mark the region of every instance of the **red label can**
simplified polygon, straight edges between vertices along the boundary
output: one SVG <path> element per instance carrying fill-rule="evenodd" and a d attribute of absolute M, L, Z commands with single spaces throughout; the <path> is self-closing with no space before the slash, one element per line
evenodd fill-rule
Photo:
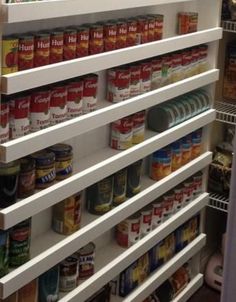
<path fill-rule="evenodd" d="M 64 39 L 64 35 L 63 31 L 53 31 L 50 36 L 50 64 L 57 63 L 63 61 L 63 53 Z"/>
<path fill-rule="evenodd" d="M 7 142 L 9 139 L 9 104 L 7 100 L 2 99 L 0 103 L 0 142 L 1 144 Z"/>
<path fill-rule="evenodd" d="M 126 46 L 128 47 L 137 45 L 136 44 L 137 27 L 137 21 L 134 19 L 129 19 L 127 22 L 127 37 Z"/>
<path fill-rule="evenodd" d="M 117 26 L 114 22 L 110 22 L 104 25 L 104 50 L 107 51 L 111 51 L 116 49 L 117 31 Z"/>
<path fill-rule="evenodd" d="M 137 44 L 143 44 L 148 42 L 148 19 L 144 17 L 138 17 L 137 20 Z"/>
<path fill-rule="evenodd" d="M 141 78 L 141 66 L 139 64 L 135 64 L 130 66 L 130 97 L 133 97 L 141 94 L 141 82 L 140 84 Z"/>
<path fill-rule="evenodd" d="M 125 150 L 131 147 L 132 146 L 133 128 L 133 119 L 132 115 L 127 117 L 123 118 L 112 123 L 111 126 L 111 143 L 110 141 L 111 148 L 119 150 Z"/>
<path fill-rule="evenodd" d="M 154 39 L 157 40 L 161 40 L 163 37 L 163 30 L 164 16 L 162 15 L 155 15 L 155 35 Z"/>
<path fill-rule="evenodd" d="M 127 21 L 124 21 L 122 20 L 117 22 L 117 34 L 116 45 L 116 49 L 124 48 L 127 47 Z"/>
<path fill-rule="evenodd" d="M 161 201 L 157 202 L 156 202 L 151 206 L 153 206 L 152 225 L 152 229 L 155 229 L 156 228 L 162 223 L 163 219 L 163 205 Z"/>
<path fill-rule="evenodd" d="M 151 42 L 155 40 L 155 27 L 156 21 L 155 23 L 155 18 L 151 16 L 150 16 L 146 19 L 148 19 L 148 42 Z"/>
<path fill-rule="evenodd" d="M 151 89 L 151 82 L 152 66 L 152 62 L 147 61 L 145 62 L 141 62 L 141 94 L 147 92 L 149 92 Z"/>
<path fill-rule="evenodd" d="M 51 90 L 50 109 L 50 124 L 53 125 L 63 122 L 67 119 L 67 89 L 66 85 L 65 85 L 61 84 L 63 85 L 53 86 Z"/>
<path fill-rule="evenodd" d="M 21 35 L 23 36 L 19 36 L 19 40 L 18 59 L 18 71 L 30 69 L 34 67 L 34 37 L 31 35 Z"/>
<path fill-rule="evenodd" d="M 180 186 L 174 189 L 174 191 L 175 198 L 174 199 L 174 212 L 180 211 L 179 210 L 182 208 L 183 204 L 183 186 Z"/>
<path fill-rule="evenodd" d="M 89 50 L 89 54 L 91 55 L 101 53 L 104 51 L 104 32 L 103 25 L 97 24 L 95 24 L 90 27 L 90 31 Z"/>
<path fill-rule="evenodd" d="M 50 63 L 50 34 L 48 33 L 39 33 L 35 35 L 35 43 L 34 50 L 35 48 L 34 57 L 34 67 L 38 67 L 42 66 L 47 65 Z"/>
<path fill-rule="evenodd" d="M 30 128 L 31 132 L 35 132 L 46 128 L 50 125 L 50 90 L 45 88 L 45 89 L 41 88 L 41 89 L 35 91 L 31 94 L 30 115 Z"/>
<path fill-rule="evenodd" d="M 146 206 L 141 212 L 141 223 L 140 227 L 141 237 L 143 237 L 149 233 L 152 229 L 152 220 L 153 210 L 152 206 Z"/>
<path fill-rule="evenodd" d="M 69 28 L 64 30 L 64 41 L 63 58 L 65 60 L 71 60 L 76 58 L 76 52 L 77 36 L 77 32 L 75 29 L 71 29 Z"/>
<path fill-rule="evenodd" d="M 91 74 L 84 77 L 84 82 L 83 101 L 83 113 L 85 114 L 93 111 L 96 110 L 97 106 L 97 98 L 98 80 L 98 76 L 95 74 Z"/>
<path fill-rule="evenodd" d="M 77 38 L 76 53 L 76 57 L 78 58 L 88 56 L 89 52 L 89 28 L 87 27 L 79 27 L 77 30 Z"/>
<path fill-rule="evenodd" d="M 133 144 L 137 144 L 142 142 L 143 140 L 144 142 L 145 130 L 145 111 L 140 111 L 142 112 L 138 112 L 133 115 L 133 138 L 132 140 Z"/>
<path fill-rule="evenodd" d="M 78 79 L 68 83 L 67 88 L 67 105 L 68 115 L 67 115 L 69 119 L 77 117 L 83 114 L 83 91 L 84 83 L 82 79 Z"/>
<path fill-rule="evenodd" d="M 152 67 L 151 84 L 151 88 L 152 90 L 157 89 L 161 87 L 162 79 L 162 59 L 161 57 L 157 57 L 152 60 Z"/>
<path fill-rule="evenodd" d="M 171 192 L 167 194 L 163 197 L 163 215 L 164 221 L 168 219 L 173 213 L 174 208 L 174 204 L 175 196 L 173 192 Z"/>

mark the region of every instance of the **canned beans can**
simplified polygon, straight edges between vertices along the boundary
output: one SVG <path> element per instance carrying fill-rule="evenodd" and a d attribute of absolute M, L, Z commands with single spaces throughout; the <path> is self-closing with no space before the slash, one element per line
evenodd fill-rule
<path fill-rule="evenodd" d="M 143 142 L 145 137 L 145 118 L 146 112 L 144 111 L 140 111 L 142 112 L 135 113 L 133 116 L 133 133 L 132 142 L 133 144 L 137 144 Z"/>
<path fill-rule="evenodd" d="M 47 65 L 50 63 L 50 34 L 48 33 L 37 33 L 35 34 L 34 43 L 35 41 L 34 50 L 34 67 L 38 67 L 42 66 Z"/>
<path fill-rule="evenodd" d="M 131 147 L 132 146 L 133 134 L 133 119 L 132 115 L 127 117 L 123 118 L 112 123 L 111 126 L 111 139 L 110 144 L 111 148 L 119 150 L 125 150 Z"/>
<path fill-rule="evenodd" d="M 117 27 L 116 23 L 112 22 L 108 22 L 108 23 L 104 25 L 104 51 L 111 51 L 116 49 L 117 35 Z"/>
<path fill-rule="evenodd" d="M 75 79 L 74 81 L 68 82 L 67 87 L 67 108 L 68 112 L 67 116 L 69 119 L 77 117 L 83 114 L 83 95 L 84 83 L 82 77 L 81 79 L 77 78 L 79 79 Z"/>
<path fill-rule="evenodd" d="M 9 103 L 7 98 L 2 97 L 2 99 L 0 102 L 0 144 L 2 144 L 8 141 L 9 139 Z"/>
<path fill-rule="evenodd" d="M 130 66 L 130 97 L 134 97 L 141 94 L 141 66 L 138 64 L 134 64 Z"/>
<path fill-rule="evenodd" d="M 153 209 L 152 216 L 152 229 L 154 229 L 158 227 L 163 221 L 163 204 L 161 200 L 159 200 L 155 201 L 152 205 Z"/>
<path fill-rule="evenodd" d="M 18 71 L 18 53 L 19 43 L 19 39 L 13 36 L 3 36 L 2 41 L 2 63 L 1 65 L 2 69 L 2 73 L 3 75 L 13 73 Z"/>
<path fill-rule="evenodd" d="M 89 52 L 89 27 L 82 26 L 77 28 L 77 36 L 76 53 L 76 57 L 78 58 L 88 56 Z"/>
<path fill-rule="evenodd" d="M 142 62 L 140 63 L 141 69 L 141 94 L 144 93 L 149 92 L 151 89 L 151 79 L 152 69 L 152 65 L 151 61 L 145 61 L 147 62 Z"/>
<path fill-rule="evenodd" d="M 76 51 L 77 37 L 77 33 L 76 29 L 75 29 L 68 28 L 64 30 L 64 41 L 63 56 L 63 60 L 71 60 L 76 58 Z"/>
<path fill-rule="evenodd" d="M 18 291 L 18 298 L 17 302 L 38 302 L 38 281 L 39 280 L 35 279 L 20 289 Z"/>
<path fill-rule="evenodd" d="M 83 112 L 84 114 L 95 111 L 97 108 L 97 100 L 98 82 L 98 76 L 95 74 L 91 74 L 84 77 L 83 99 Z"/>
<path fill-rule="evenodd" d="M 85 279 L 92 276 L 94 274 L 95 268 L 95 244 L 91 242 L 84 247 L 80 249 L 77 253 L 79 261 L 79 279 Z"/>
<path fill-rule="evenodd" d="M 123 169 L 114 174 L 114 178 L 113 195 L 113 206 L 117 206 L 124 202 L 126 200 L 127 182 L 127 169 Z"/>
<path fill-rule="evenodd" d="M 140 231 L 141 237 L 143 237 L 147 235 L 147 234 L 151 232 L 152 228 L 152 223 L 153 209 L 154 208 L 150 205 L 141 210 L 141 216 Z"/>
<path fill-rule="evenodd" d="M 23 35 L 19 36 L 19 40 L 18 59 L 18 70 L 20 71 L 30 69 L 34 67 L 34 36 L 29 34 L 30 35 L 25 34 L 27 35 Z"/>
<path fill-rule="evenodd" d="M 67 88 L 65 84 L 57 84 L 59 85 L 52 86 L 51 90 L 50 107 L 50 124 L 53 125 L 63 122 L 67 119 Z"/>
<path fill-rule="evenodd" d="M 138 242 L 140 238 L 140 231 L 141 215 L 139 214 L 134 214 L 134 215 L 128 218 L 120 223 L 116 226 L 116 240 L 119 245 L 123 247 L 128 248 Z"/>
<path fill-rule="evenodd" d="M 136 44 L 144 44 L 148 42 L 148 19 L 146 17 L 142 16 L 138 17 L 137 18 L 137 29 Z"/>
<path fill-rule="evenodd" d="M 51 32 L 50 37 L 50 64 L 57 63 L 63 61 L 63 57 L 64 41 L 64 35 L 63 31 L 57 30 L 55 30 Z"/>
<path fill-rule="evenodd" d="M 103 25 L 99 24 L 93 24 L 92 26 L 91 24 L 90 30 L 89 49 L 89 54 L 92 55 L 96 54 L 101 53 L 104 51 L 104 32 Z"/>
<path fill-rule="evenodd" d="M 131 18 L 127 20 L 127 37 L 126 46 L 129 47 L 134 46 L 136 45 L 137 27 L 137 22 L 136 20 Z"/>
<path fill-rule="evenodd" d="M 60 269 L 59 286 L 59 290 L 63 292 L 68 292 L 76 288 L 78 284 L 79 272 L 79 267 L 78 258 L 74 253 L 72 256 L 68 257 L 63 261 L 60 264 Z"/>
<path fill-rule="evenodd" d="M 116 45 L 116 49 L 119 49 L 127 47 L 127 29 L 128 29 L 127 25 L 127 21 L 125 20 L 119 20 L 117 23 L 117 32 Z"/>
<path fill-rule="evenodd" d="M 140 160 L 136 162 L 129 166 L 128 167 L 127 186 L 127 197 L 132 197 L 137 194 L 141 191 L 141 181 L 142 163 L 144 161 Z"/>

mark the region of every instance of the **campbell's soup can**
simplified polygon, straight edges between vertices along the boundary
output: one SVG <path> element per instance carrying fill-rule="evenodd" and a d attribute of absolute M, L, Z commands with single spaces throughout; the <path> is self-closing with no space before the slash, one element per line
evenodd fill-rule
<path fill-rule="evenodd" d="M 38 302 L 43 302 L 48 301 L 52 302 L 60 300 L 59 299 L 59 265 L 53 267 L 39 277 L 39 289 Z"/>
<path fill-rule="evenodd" d="M 89 27 L 83 26 L 81 26 L 77 28 L 77 36 L 76 53 L 76 57 L 78 58 L 88 56 L 89 52 Z"/>
<path fill-rule="evenodd" d="M 152 229 L 154 229 L 158 227 L 163 221 L 163 204 L 162 200 L 156 200 L 152 205 Z"/>
<path fill-rule="evenodd" d="M 83 114 L 83 97 L 84 83 L 82 78 L 79 78 L 72 81 L 68 82 L 67 87 L 67 112 L 68 110 L 67 116 L 69 119 L 77 117 Z"/>
<path fill-rule="evenodd" d="M 51 94 L 49 89 L 45 87 L 32 92 L 31 96 L 30 109 L 30 131 L 33 132 L 39 131 L 39 130 L 47 128 L 50 124 L 50 98 Z"/>
<path fill-rule="evenodd" d="M 143 209 L 141 211 L 141 218 L 140 229 L 141 237 L 143 237 L 147 235 L 152 229 L 152 223 L 153 209 L 152 205 L 148 205 Z"/>
<path fill-rule="evenodd" d="M 137 29 L 136 44 L 143 44 L 148 42 L 148 20 L 146 16 L 141 16 L 137 17 Z"/>
<path fill-rule="evenodd" d="M 127 168 L 123 169 L 114 174 L 114 178 L 113 195 L 113 206 L 117 206 L 124 202 L 126 200 L 127 182 Z"/>
<path fill-rule="evenodd" d="M 140 63 L 141 67 L 141 94 L 144 93 L 149 92 L 151 89 L 151 79 L 152 69 L 152 65 L 151 61 L 145 61 L 147 62 L 142 62 Z"/>
<path fill-rule="evenodd" d="M 38 302 L 38 281 L 39 280 L 35 279 L 20 289 L 18 291 L 18 297 L 17 302 Z"/>
<path fill-rule="evenodd" d="M 103 25 L 101 24 L 92 24 L 90 27 L 90 31 L 89 48 L 89 54 L 92 55 L 96 54 L 101 53 L 104 51 L 104 32 Z"/>
<path fill-rule="evenodd" d="M 141 191 L 141 180 L 142 164 L 143 160 L 140 160 L 136 162 L 129 166 L 128 167 L 127 186 L 127 197 L 132 197 L 137 194 Z"/>
<path fill-rule="evenodd" d="M 64 34 L 62 30 L 55 30 L 50 33 L 50 64 L 57 63 L 63 61 L 63 57 L 64 41 Z"/>
<path fill-rule="evenodd" d="M 2 39 L 2 63 L 1 65 L 2 69 L 2 73 L 3 75 L 13 73 L 18 71 L 18 56 L 19 40 L 17 37 L 13 36 L 3 36 Z"/>
<path fill-rule="evenodd" d="M 189 178 L 191 179 L 187 179 L 183 184 L 183 204 L 184 206 L 190 203 L 193 198 L 194 188 L 194 183 L 193 179 Z"/>
<path fill-rule="evenodd" d="M 136 44 L 137 27 L 137 20 L 133 19 L 135 18 L 131 18 L 127 20 L 127 37 L 126 46 L 128 47 L 135 46 Z"/>
<path fill-rule="evenodd" d="M 132 142 L 133 144 L 137 144 L 143 142 L 145 137 L 145 116 L 146 112 L 144 111 L 140 111 L 142 112 L 138 112 L 133 115 L 133 133 Z"/>
<path fill-rule="evenodd" d="M 95 268 L 95 245 L 92 241 L 85 246 L 79 250 L 78 251 L 76 254 L 78 256 L 79 262 L 79 279 L 82 280 L 90 277 L 94 274 Z"/>
<path fill-rule="evenodd" d="M 20 35 L 19 38 L 18 60 L 18 70 L 20 71 L 30 69 L 34 67 L 34 36 L 29 34 L 24 34 L 26 35 Z"/>
<path fill-rule="evenodd" d="M 198 173 L 193 176 L 194 188 L 193 194 L 195 198 L 196 197 L 199 196 L 203 191 L 203 174 L 200 170 Z"/>
<path fill-rule="evenodd" d="M 119 49 L 127 47 L 127 20 L 125 20 L 121 19 L 117 21 L 117 33 L 116 44 L 116 48 Z"/>
<path fill-rule="evenodd" d="M 10 100 L 10 137 L 11 139 L 15 139 L 26 135 L 29 134 L 30 128 L 29 112 L 30 108 L 30 95 L 20 94 L 22 95 L 17 94 L 19 95 L 13 95 Z"/>
<path fill-rule="evenodd" d="M 152 66 L 151 83 L 151 88 L 152 90 L 157 89 L 161 87 L 162 79 L 162 59 L 161 57 L 157 57 L 157 58 L 152 59 Z"/>
<path fill-rule="evenodd" d="M 173 189 L 175 197 L 174 200 L 174 210 L 173 208 L 174 213 L 178 212 L 183 206 L 183 185 L 180 185 Z"/>
<path fill-rule="evenodd" d="M 128 67 L 123 67 L 121 68 L 116 68 L 109 70 L 107 74 L 108 78 L 107 98 L 109 102 L 117 103 L 125 100 L 129 98 L 130 96 L 130 85 L 131 77 L 130 68 Z"/>
<path fill-rule="evenodd" d="M 83 95 L 83 112 L 84 114 L 95 111 L 97 108 L 97 101 L 98 81 L 98 76 L 95 74 L 89 74 L 83 78 L 84 82 Z"/>
<path fill-rule="evenodd" d="M 116 49 L 117 35 L 117 26 L 115 22 L 109 22 L 105 24 L 104 25 L 104 51 L 111 51 Z"/>
<path fill-rule="evenodd" d="M 63 261 L 59 264 L 60 268 L 59 286 L 59 290 L 63 292 L 68 292 L 76 288 L 78 284 L 79 272 L 79 263 L 78 258 L 76 254 L 71 255 L 73 256 L 68 257 Z"/>
<path fill-rule="evenodd" d="M 76 58 L 76 51 L 77 33 L 76 29 L 68 28 L 64 30 L 64 43 L 63 56 L 63 60 L 71 60 Z"/>
<path fill-rule="evenodd" d="M 121 222 L 116 226 L 116 229 L 115 234 L 117 243 L 121 246 L 127 248 L 133 245 L 140 240 L 140 231 L 141 215 L 137 213 Z"/>
<path fill-rule="evenodd" d="M 125 150 L 131 147 L 133 142 L 132 143 L 133 137 L 133 119 L 132 115 L 127 117 L 123 118 L 112 123 L 111 126 L 111 137 L 110 146 L 114 149 L 121 150 Z"/>
<path fill-rule="evenodd" d="M 65 84 L 57 84 L 59 85 L 52 86 L 51 89 L 50 108 L 50 124 L 53 125 L 63 122 L 67 119 L 67 88 Z"/>
<path fill-rule="evenodd" d="M 130 65 L 130 97 L 134 97 L 141 94 L 141 68 L 140 64 L 132 64 L 134 65 Z"/>
<path fill-rule="evenodd" d="M 170 192 L 169 192 L 163 196 L 163 217 L 164 221 L 165 221 L 172 216 L 174 209 L 174 205 L 175 195 L 173 191 L 172 191 Z"/>
<path fill-rule="evenodd" d="M 7 97 L 3 97 L 2 95 L 2 98 L 0 102 L 0 144 L 2 144 L 8 141 L 9 139 L 9 103 Z"/>
<path fill-rule="evenodd" d="M 34 67 L 38 67 L 42 66 L 47 65 L 50 63 L 50 35 L 51 34 L 42 32 L 43 33 L 36 33 L 34 37 Z"/>

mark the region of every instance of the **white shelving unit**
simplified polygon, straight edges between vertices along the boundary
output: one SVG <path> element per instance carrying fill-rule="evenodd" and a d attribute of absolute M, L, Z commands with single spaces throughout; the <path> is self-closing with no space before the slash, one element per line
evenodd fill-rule
<path fill-rule="evenodd" d="M 98 110 L 89 114 L 0 145 L 0 161 L 7 163 L 62 141 L 72 145 L 74 156 L 74 173 L 71 177 L 35 194 L 7 208 L 0 210 L 0 229 L 5 230 L 32 216 L 32 231 L 31 260 L 0 279 L 0 297 L 4 299 L 92 240 L 96 245 L 95 274 L 70 293 L 60 296 L 60 302 L 83 302 L 143 254 L 194 215 L 200 212 L 209 203 L 209 195 L 205 193 L 191 203 L 129 249 L 120 248 L 114 241 L 113 228 L 117 224 L 200 170 L 206 171 L 212 159 L 208 141 L 210 132 L 210 125 L 216 118 L 216 109 L 211 109 L 179 125 L 159 134 L 147 130 L 145 141 L 123 152 L 112 150 L 108 145 L 110 132 L 109 123 L 123 117 L 151 107 L 201 87 L 213 93 L 215 83 L 220 76 L 216 66 L 216 59 L 218 48 L 218 41 L 222 36 L 222 30 L 219 25 L 220 0 L 138 0 L 120 0 L 120 2 L 104 0 L 97 1 L 66 0 L 45 1 L 16 4 L 0 4 L 2 28 L 2 34 L 8 35 L 17 32 L 22 33 L 27 32 L 29 28 L 33 31 L 99 21 L 114 18 L 124 18 L 142 14 L 157 13 L 165 15 L 163 40 L 142 45 L 74 60 L 1 76 L 1 93 L 11 94 L 94 72 L 99 74 Z M 80 230 L 69 236 L 60 235 L 51 231 L 51 207 L 64 199 L 144 157 L 144 171 L 147 171 L 147 158 L 150 154 L 201 127 L 204 128 L 202 155 L 169 176 L 158 182 L 153 181 L 143 173 L 142 192 L 99 218 L 86 212 L 83 199 L 82 226 Z M 117 66 L 202 44 L 209 44 L 209 71 L 117 104 L 112 104 L 105 101 L 105 75 L 108 68 Z M 193 257 L 194 269 L 196 276 L 188 286 L 173 302 L 184 302 L 202 285 L 202 276 L 199 267 L 198 255 L 207 237 L 201 234 L 194 241 L 158 270 L 146 281 L 125 299 L 115 298 L 111 301 L 140 302 L 188 260 Z M 176 16 L 179 11 L 195 11 L 199 13 L 199 28 L 198 32 L 182 36 L 176 36 Z M 203 232 L 203 223 L 201 223 L 201 233 Z"/>

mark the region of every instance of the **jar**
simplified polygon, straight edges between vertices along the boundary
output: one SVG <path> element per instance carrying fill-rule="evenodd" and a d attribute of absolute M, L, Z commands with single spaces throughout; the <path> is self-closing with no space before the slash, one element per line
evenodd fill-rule
<path fill-rule="evenodd" d="M 38 189 L 43 189 L 48 187 L 53 184 L 56 178 L 55 165 L 55 155 L 53 152 L 49 152 L 49 151 L 44 150 L 35 153 L 30 156 L 35 160 L 36 168 L 36 172 L 35 187 Z"/>
<path fill-rule="evenodd" d="M 57 144 L 55 145 L 50 147 L 48 150 L 54 153 L 56 162 L 55 163 L 56 175 L 56 179 L 58 180 L 62 180 L 67 178 L 71 176 L 73 169 L 72 165 L 73 155 L 72 148 L 70 145 L 64 144 Z"/>
<path fill-rule="evenodd" d="M 93 275 L 94 273 L 95 254 L 95 244 L 91 242 L 89 243 L 78 251 L 77 253 L 79 260 L 79 279 L 85 279 Z"/>
<path fill-rule="evenodd" d="M 35 160 L 29 157 L 25 157 L 20 160 L 20 170 L 18 186 L 18 197 L 21 198 L 25 198 L 33 194 L 35 189 Z"/>
<path fill-rule="evenodd" d="M 19 177 L 20 165 L 19 161 L 14 161 L 8 164 L 0 163 L 0 208 L 5 208 L 12 205 L 13 204 L 17 201 L 17 195 L 18 181 Z"/>

